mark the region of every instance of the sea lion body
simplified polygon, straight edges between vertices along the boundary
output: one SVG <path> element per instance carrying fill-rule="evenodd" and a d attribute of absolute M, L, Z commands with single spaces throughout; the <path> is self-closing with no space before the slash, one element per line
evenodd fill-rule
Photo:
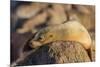
<path fill-rule="evenodd" d="M 38 46 L 42 46 L 41 45 L 49 43 L 55 41 L 61 41 L 59 40 L 66 41 L 75 41 L 81 43 L 85 49 L 89 49 L 91 45 L 91 40 L 90 36 L 88 32 L 83 25 L 82 25 L 77 21 L 70 21 L 66 22 L 66 23 L 54 26 L 50 26 L 40 30 L 31 41 L 32 44 L 31 47 L 34 48 Z"/>

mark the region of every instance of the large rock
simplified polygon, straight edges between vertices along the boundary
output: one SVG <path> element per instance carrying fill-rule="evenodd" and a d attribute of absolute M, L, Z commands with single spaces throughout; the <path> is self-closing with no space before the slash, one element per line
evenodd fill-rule
<path fill-rule="evenodd" d="M 28 56 L 22 61 L 17 64 L 20 65 L 35 65 L 50 64 L 58 64 L 67 63 L 71 63 L 86 62 L 90 62 L 90 59 L 87 52 L 80 43 L 74 42 L 68 41 L 70 42 L 60 41 L 55 41 L 57 42 L 50 43 L 47 45 L 42 46 L 36 50 L 36 51 L 32 53 Z"/>

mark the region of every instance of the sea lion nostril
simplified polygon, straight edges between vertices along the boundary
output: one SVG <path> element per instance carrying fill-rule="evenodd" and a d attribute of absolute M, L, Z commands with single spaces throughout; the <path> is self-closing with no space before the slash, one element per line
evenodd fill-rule
<path fill-rule="evenodd" d="M 31 45 L 32 43 L 33 42 L 28 43 Z"/>

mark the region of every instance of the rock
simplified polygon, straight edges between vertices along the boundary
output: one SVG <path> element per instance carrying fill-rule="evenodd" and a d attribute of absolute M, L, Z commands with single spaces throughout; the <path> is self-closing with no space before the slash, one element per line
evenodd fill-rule
<path fill-rule="evenodd" d="M 48 43 L 50 44 L 39 47 L 36 51 L 32 53 L 28 56 L 22 61 L 17 64 L 18 65 L 23 65 L 21 66 L 26 65 L 24 66 L 29 65 L 35 65 L 50 64 L 58 64 L 67 63 L 71 63 L 86 62 L 90 62 L 90 58 L 89 58 L 88 54 L 81 44 L 77 42 L 73 42 L 69 41 L 68 42 L 62 41 L 55 41 L 57 42 Z"/>

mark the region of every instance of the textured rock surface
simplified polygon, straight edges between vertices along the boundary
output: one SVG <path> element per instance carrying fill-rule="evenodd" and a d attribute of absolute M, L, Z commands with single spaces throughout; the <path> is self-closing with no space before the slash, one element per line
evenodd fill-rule
<path fill-rule="evenodd" d="M 19 62 L 18 66 L 19 65 L 33 65 L 48 64 L 58 64 L 59 63 L 60 64 L 65 63 L 69 63 L 84 62 L 90 62 L 90 59 L 86 51 L 81 45 L 80 43 L 75 42 L 71 42 L 57 41 L 58 42 L 54 42 L 47 45 L 45 45 L 41 47 L 33 53 L 26 58 L 25 57 L 24 61 Z"/>

